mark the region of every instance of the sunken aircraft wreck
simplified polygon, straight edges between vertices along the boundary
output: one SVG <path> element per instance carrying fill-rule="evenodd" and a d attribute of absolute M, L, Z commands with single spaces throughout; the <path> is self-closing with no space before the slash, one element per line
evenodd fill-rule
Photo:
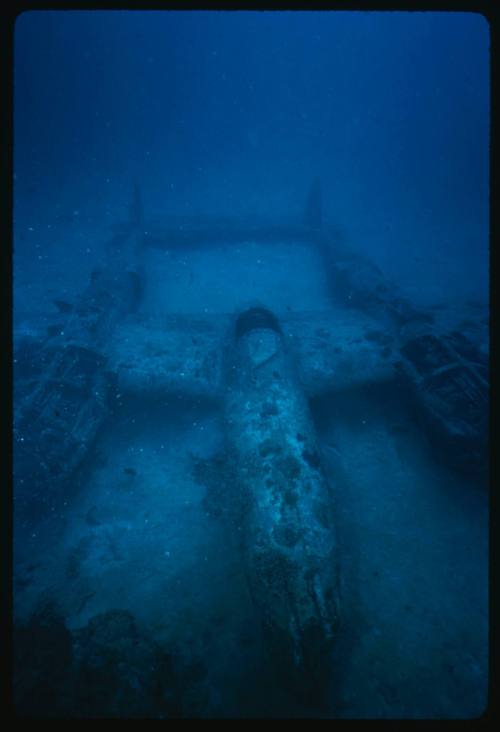
<path fill-rule="evenodd" d="M 438 326 L 433 312 L 416 309 L 389 283 L 376 266 L 344 248 L 333 229 L 322 221 L 321 186 L 313 183 L 303 216 L 296 220 L 263 222 L 232 220 L 146 222 L 139 189 L 136 185 L 129 221 L 119 228 L 109 243 L 103 266 L 93 271 L 88 285 L 74 303 L 56 300 L 53 322 L 24 324 L 14 332 L 14 450 L 15 508 L 20 521 L 29 521 L 53 495 L 64 495 L 91 452 L 106 421 L 113 417 L 117 393 L 153 397 L 176 395 L 213 404 L 222 413 L 228 456 L 232 462 L 242 518 L 242 556 L 250 594 L 261 619 L 269 655 L 286 684 L 301 694 L 319 694 L 328 673 L 330 653 L 341 614 L 340 572 L 336 546 L 332 491 L 325 475 L 310 408 L 311 400 L 367 384 L 397 384 L 416 412 L 436 456 L 459 470 L 480 471 L 486 467 L 488 440 L 488 355 L 484 348 L 487 321 L 481 312 L 456 329 Z M 248 302 L 230 314 L 159 313 L 155 319 L 136 312 L 148 282 L 143 259 L 147 247 L 182 251 L 223 242 L 229 246 L 246 240 L 272 242 L 289 240 L 306 242 L 319 253 L 335 310 L 316 312 L 273 312 L 265 302 Z"/>

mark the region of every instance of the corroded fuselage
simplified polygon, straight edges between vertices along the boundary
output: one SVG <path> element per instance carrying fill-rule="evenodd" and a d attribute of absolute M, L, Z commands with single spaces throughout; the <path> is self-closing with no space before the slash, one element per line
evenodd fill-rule
<path fill-rule="evenodd" d="M 273 315 L 262 308 L 252 308 L 238 317 L 226 357 L 225 420 L 229 447 L 237 465 L 237 487 L 243 498 L 243 552 L 250 594 L 262 617 L 265 639 L 274 663 L 294 690 L 310 699 L 318 698 L 328 679 L 329 660 L 338 614 L 338 591 L 337 552 L 332 513 L 332 496 L 323 471 L 314 426 L 307 401 L 302 391 L 280 327 Z"/>

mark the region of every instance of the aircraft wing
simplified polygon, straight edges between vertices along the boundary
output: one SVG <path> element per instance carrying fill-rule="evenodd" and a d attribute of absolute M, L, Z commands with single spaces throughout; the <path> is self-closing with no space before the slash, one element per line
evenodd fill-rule
<path fill-rule="evenodd" d="M 221 381 L 222 347 L 225 329 L 229 322 L 229 316 L 203 316 L 174 314 L 160 317 L 132 315 L 123 320 L 116 328 L 107 349 L 107 367 L 117 374 L 117 387 L 119 391 L 136 395 L 161 396 L 176 395 L 207 400 L 217 400 Z"/>
<path fill-rule="evenodd" d="M 117 374 L 117 388 L 121 391 L 137 395 L 161 396 L 175 394 L 187 397 L 211 400 L 218 400 L 222 376 L 222 359 L 225 341 L 233 314 L 216 314 L 184 315 L 176 314 L 153 318 L 135 315 L 128 316 L 116 327 L 107 349 L 107 368 Z M 394 374 L 391 358 L 391 337 L 380 330 L 375 321 L 358 313 L 324 311 L 307 313 L 288 313 L 278 317 L 289 349 L 293 355 L 303 388 L 308 396 L 313 397 L 325 392 L 332 392 L 355 388 L 363 384 L 390 380 Z"/>
<path fill-rule="evenodd" d="M 391 380 L 394 375 L 391 344 L 393 340 L 391 336 L 382 331 L 376 321 L 358 312 L 340 311 L 289 314 L 282 324 L 290 345 L 295 353 L 298 371 L 305 393 L 312 398 L 326 392 L 333 392 L 353 389 L 368 383 L 374 383 Z"/>

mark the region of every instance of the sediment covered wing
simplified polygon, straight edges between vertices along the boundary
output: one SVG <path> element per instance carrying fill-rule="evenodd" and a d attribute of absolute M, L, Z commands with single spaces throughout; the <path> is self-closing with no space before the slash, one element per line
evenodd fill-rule
<path fill-rule="evenodd" d="M 107 347 L 108 368 L 117 374 L 117 386 L 120 391 L 138 396 L 161 397 L 172 394 L 215 401 L 218 397 L 220 380 L 221 348 L 224 330 L 227 326 L 228 316 L 218 315 L 203 316 L 174 314 L 160 317 L 131 316 L 120 324 Z"/>
<path fill-rule="evenodd" d="M 212 400 L 219 399 L 223 340 L 230 318 L 230 314 L 172 314 L 160 317 L 131 315 L 117 327 L 107 348 L 108 368 L 117 374 L 119 390 L 128 393 L 147 396 L 175 394 Z M 391 359 L 393 337 L 380 329 L 376 322 L 357 313 L 327 311 L 306 313 L 289 313 L 279 316 L 288 347 L 295 353 L 301 385 L 308 397 L 313 397 L 323 393 L 355 388 L 364 384 L 390 380 L 395 375 Z"/>
<path fill-rule="evenodd" d="M 305 392 L 311 398 L 325 393 L 353 389 L 367 384 L 388 381 L 394 377 L 393 357 L 394 337 L 390 332 L 383 330 L 377 322 L 359 313 L 344 310 L 339 313 L 335 311 L 289 314 L 283 320 L 283 329 L 289 344 L 295 354 L 300 381 Z"/>

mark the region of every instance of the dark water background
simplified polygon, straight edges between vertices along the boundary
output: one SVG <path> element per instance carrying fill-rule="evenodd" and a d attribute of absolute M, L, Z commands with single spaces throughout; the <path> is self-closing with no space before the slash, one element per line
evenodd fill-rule
<path fill-rule="evenodd" d="M 134 180 L 141 182 L 147 216 L 218 214 L 250 217 L 294 215 L 302 210 L 310 183 L 318 175 L 322 180 L 324 216 L 338 231 L 344 245 L 371 258 L 414 304 L 461 309 L 471 299 L 488 306 L 489 29 L 482 15 L 454 13 L 239 12 L 98 12 L 32 12 L 20 16 L 15 27 L 14 107 L 14 322 L 19 323 L 49 311 L 52 299 L 80 293 L 105 246 L 110 226 L 126 219 Z M 130 402 L 118 427 L 103 437 L 85 488 L 74 492 L 72 514 L 59 513 L 46 537 L 18 526 L 18 564 L 24 570 L 43 557 L 14 593 L 16 613 L 24 622 L 44 599 L 58 602 L 68 628 L 44 620 L 50 644 L 62 649 L 56 661 L 41 654 L 32 666 L 61 668 L 45 706 L 73 703 L 76 717 L 90 708 L 99 717 L 110 700 L 61 702 L 65 664 L 72 655 L 67 628 L 84 633 L 91 618 L 110 609 L 130 611 L 146 635 L 161 645 L 179 639 L 181 671 L 152 658 L 147 642 L 128 664 L 137 671 L 136 689 L 148 664 L 163 668 L 160 677 L 170 680 L 169 705 L 140 708 L 138 714 L 164 716 L 308 716 L 260 674 L 256 621 L 241 599 L 245 593 L 239 567 L 221 546 L 220 529 L 206 520 L 179 456 L 192 450 L 205 459 L 220 449 L 220 428 L 214 416 L 194 407 L 161 412 Z M 344 490 L 339 499 L 348 561 L 357 568 L 350 580 L 359 613 L 359 639 L 344 638 L 345 688 L 326 716 L 363 717 L 464 717 L 480 714 L 486 704 L 487 662 L 487 508 L 485 496 L 470 479 L 450 475 L 427 459 L 414 423 L 383 393 L 332 404 L 317 417 L 325 441 L 337 429 L 330 466 Z M 130 465 L 143 480 L 133 498 L 121 484 L 117 503 L 107 501 L 115 467 L 123 484 L 123 465 Z M 163 546 L 164 531 L 177 521 L 180 528 L 172 543 L 180 554 L 177 569 L 167 571 L 159 559 L 177 551 Z M 356 582 L 371 582 L 396 554 L 401 560 L 379 588 L 357 596 Z M 117 615 L 107 630 L 112 647 L 131 634 L 130 617 Z M 127 543 L 120 531 L 140 520 L 142 532 L 152 516 L 159 521 L 156 533 L 134 534 Z M 221 257 L 212 259 L 210 281 L 231 281 Z M 161 479 L 179 487 L 167 508 L 160 499 Z M 351 425 L 354 412 L 375 424 L 369 437 Z M 363 607 L 372 598 L 381 624 L 367 625 Z M 99 574 L 104 565 L 122 562 L 112 581 Z M 171 575 L 180 585 L 180 604 L 172 603 Z M 71 521 L 79 510 L 91 540 Z M 416 573 L 410 571 L 415 542 L 421 542 Z M 113 707 L 113 714 L 128 716 L 127 700 Z M 73 596 L 68 581 L 73 575 L 81 584 Z M 291 267 L 286 273 L 290 282 L 304 273 Z M 397 596 L 406 616 L 392 614 Z M 192 292 L 192 312 L 205 306 Z M 421 637 L 435 640 L 420 653 Z M 166 463 L 159 458 L 166 443 L 170 452 Z M 149 313 L 162 306 L 150 296 Z M 142 577 L 133 590 L 126 577 Z M 208 571 L 213 592 L 201 581 Z M 356 536 L 356 550 L 349 549 L 349 536 Z M 248 678 L 236 671 L 247 663 Z"/>
<path fill-rule="evenodd" d="M 111 208 L 123 206 L 135 176 L 141 181 L 150 212 L 281 212 L 300 208 L 311 178 L 322 176 L 326 214 L 351 241 L 408 286 L 448 297 L 465 292 L 484 299 L 487 287 L 489 86 L 487 21 L 480 15 L 455 13 L 294 13 L 241 11 L 168 13 L 106 12 L 31 13 L 20 17 L 16 27 L 15 95 L 16 213 L 23 225 L 27 215 L 50 218 L 59 203 L 62 216 L 77 210 L 81 219 L 105 215 Z"/>

